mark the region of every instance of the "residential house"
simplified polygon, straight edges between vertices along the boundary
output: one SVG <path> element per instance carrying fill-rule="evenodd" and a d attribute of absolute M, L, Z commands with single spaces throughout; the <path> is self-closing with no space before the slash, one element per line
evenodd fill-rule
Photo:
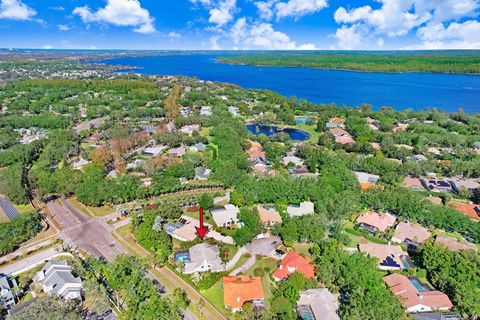
<path fill-rule="evenodd" d="M 279 213 L 274 206 L 257 206 L 257 210 L 259 215 L 260 220 L 264 226 L 271 226 L 275 224 L 283 222 L 282 221 L 282 219 Z"/>
<path fill-rule="evenodd" d="M 207 145 L 201 142 L 198 143 L 190 147 L 189 150 L 195 152 L 202 152 L 206 150 L 207 149 Z"/>
<path fill-rule="evenodd" d="M 211 173 L 211 169 L 210 169 L 203 167 L 199 167 L 195 168 L 195 179 L 198 180 L 208 180 L 209 177 Z"/>
<path fill-rule="evenodd" d="M 287 212 L 290 217 L 295 217 L 313 214 L 314 212 L 314 203 L 310 202 L 311 201 L 307 201 L 305 202 L 289 204 L 287 207 Z"/>
<path fill-rule="evenodd" d="M 127 170 L 131 170 L 142 169 L 146 167 L 147 162 L 144 160 L 141 159 L 137 159 L 135 160 L 126 164 L 128 165 L 126 166 Z"/>
<path fill-rule="evenodd" d="M 73 169 L 76 170 L 81 170 L 87 165 L 91 163 L 91 161 L 86 160 L 81 157 L 82 158 L 80 158 L 71 163 Z"/>
<path fill-rule="evenodd" d="M 366 254 L 379 260 L 378 267 L 382 270 L 405 270 L 410 269 L 412 265 L 409 259 L 408 253 L 403 250 L 400 246 L 372 243 L 362 243 L 358 245 L 359 251 Z"/>
<path fill-rule="evenodd" d="M 255 141 L 251 141 L 251 145 L 250 148 L 245 152 L 248 154 L 249 158 L 252 163 L 252 168 L 254 172 L 259 173 L 266 173 L 268 172 L 268 168 L 266 155 L 261 144 L 260 143 Z"/>
<path fill-rule="evenodd" d="M 436 290 L 432 290 L 429 286 L 423 283 L 417 278 L 407 277 L 403 275 L 394 273 L 383 278 L 387 285 L 393 293 L 401 302 L 407 311 L 411 313 L 435 311 L 444 311 L 449 310 L 454 306 L 446 294 Z"/>
<path fill-rule="evenodd" d="M 433 196 L 431 195 L 429 195 L 426 199 L 437 205 L 442 205 L 443 203 L 443 202 L 442 198 Z"/>
<path fill-rule="evenodd" d="M 156 146 L 147 148 L 143 151 L 143 156 L 148 157 L 153 157 L 158 155 L 162 153 L 166 148 L 165 146 L 159 145 L 160 146 Z"/>
<path fill-rule="evenodd" d="M 310 319 L 321 320 L 341 320 L 338 314 L 339 310 L 339 298 L 338 294 L 333 294 L 326 288 L 318 288 L 316 289 L 311 289 L 300 292 L 300 296 L 297 302 L 297 313 L 301 319 L 310 320 Z"/>
<path fill-rule="evenodd" d="M 447 205 L 454 208 L 458 211 L 475 220 L 480 221 L 480 205 L 478 205 L 471 203 L 467 203 L 456 201 L 451 201 L 447 203 Z"/>
<path fill-rule="evenodd" d="M 410 177 L 408 176 L 404 178 L 403 185 L 404 186 L 413 190 L 420 191 L 425 191 L 425 189 L 420 179 L 414 177 Z"/>
<path fill-rule="evenodd" d="M 231 204 L 228 204 L 224 206 L 214 207 L 209 210 L 217 226 L 222 227 L 228 227 L 233 226 L 238 224 L 239 222 L 238 218 L 239 208 Z"/>
<path fill-rule="evenodd" d="M 232 106 L 230 106 L 229 105 L 228 110 L 232 115 L 236 117 L 241 116 L 239 108 Z"/>
<path fill-rule="evenodd" d="M 368 190 L 374 187 L 377 183 L 380 178 L 378 175 L 375 175 L 364 172 L 353 172 L 356 176 L 358 182 L 359 182 L 361 190 L 364 191 Z"/>
<path fill-rule="evenodd" d="M 202 106 L 200 110 L 200 115 L 203 116 L 211 116 L 213 114 L 212 111 L 212 107 L 210 106 Z"/>
<path fill-rule="evenodd" d="M 442 246 L 443 246 L 453 251 L 458 251 L 477 250 L 477 248 L 475 244 L 468 242 L 464 240 L 459 240 L 455 238 L 446 236 L 442 234 L 438 234 L 435 239 L 435 245 Z"/>
<path fill-rule="evenodd" d="M 333 117 L 329 119 L 329 120 L 326 124 L 326 128 L 329 129 L 338 128 L 345 129 L 345 119 L 337 117 Z"/>
<path fill-rule="evenodd" d="M 182 107 L 180 110 L 180 115 L 183 117 L 188 117 L 192 112 L 191 108 L 187 107 Z"/>
<path fill-rule="evenodd" d="M 250 277 L 247 275 L 242 275 L 240 276 L 227 276 L 223 277 L 224 304 L 226 308 L 231 310 L 233 312 L 241 311 L 243 306 L 247 302 L 251 302 L 256 306 L 263 307 L 265 297 L 261 277 Z"/>
<path fill-rule="evenodd" d="M 73 276 L 72 269 L 65 261 L 50 260 L 37 274 L 35 278 L 36 281 L 41 283 L 44 291 L 45 292 L 50 295 L 57 295 L 67 300 L 72 299 L 82 299 L 82 280 Z"/>
<path fill-rule="evenodd" d="M 15 296 L 13 292 L 15 287 L 17 287 L 17 283 L 16 283 L 15 279 L 8 277 L 4 274 L 0 274 L 0 310 L 3 309 L 7 309 L 7 310 L 11 308 L 15 305 Z"/>
<path fill-rule="evenodd" d="M 193 246 L 187 250 L 181 251 L 176 253 L 175 256 L 176 261 L 179 262 L 180 261 L 184 263 L 184 274 L 190 274 L 198 272 L 223 272 L 225 269 L 225 265 L 222 261 L 220 257 L 220 251 L 217 245 L 213 245 L 205 243 L 201 243 Z"/>
<path fill-rule="evenodd" d="M 409 124 L 401 123 L 399 123 L 395 125 L 392 129 L 393 132 L 403 132 L 405 131 L 409 128 Z"/>
<path fill-rule="evenodd" d="M 427 312 L 423 313 L 424 312 L 421 313 L 413 314 L 413 318 L 416 320 L 468 320 L 456 313 L 444 312 Z"/>
<path fill-rule="evenodd" d="M 329 129 L 330 134 L 332 134 L 333 135 L 335 139 L 335 143 L 341 144 L 343 145 L 355 143 L 355 141 L 349 133 L 345 130 L 341 128 L 331 128 L 333 129 Z"/>
<path fill-rule="evenodd" d="M 427 186 L 427 190 L 438 193 L 451 193 L 453 192 L 453 188 L 449 181 L 436 179 L 437 178 L 429 178 L 431 179 L 423 180 L 422 178 L 422 183 L 423 183 Z"/>
<path fill-rule="evenodd" d="M 381 214 L 374 212 L 370 211 L 359 216 L 356 220 L 358 227 L 362 228 L 368 231 L 373 234 L 380 232 L 384 232 L 395 224 L 396 220 L 395 216 L 389 213 L 385 213 Z"/>
<path fill-rule="evenodd" d="M 407 156 L 407 160 L 409 160 L 417 162 L 427 161 L 428 159 L 428 158 L 421 154 L 417 154 L 412 156 L 408 157 Z"/>
<path fill-rule="evenodd" d="M 194 241 L 197 237 L 197 233 L 196 229 L 199 225 L 199 220 L 185 215 L 182 215 L 177 223 L 172 224 L 168 224 L 164 226 L 164 230 L 175 239 L 186 242 L 190 242 Z M 234 243 L 233 239 L 229 236 L 225 236 L 213 230 L 212 224 L 204 223 L 204 226 L 208 228 L 208 231 L 205 236 L 207 238 L 211 238 L 228 244 L 232 244 Z"/>
<path fill-rule="evenodd" d="M 191 136 L 194 132 L 196 132 L 200 131 L 200 125 L 196 124 L 191 124 L 193 125 L 186 125 L 180 128 L 180 130 L 181 132 Z"/>
<path fill-rule="evenodd" d="M 291 274 L 297 272 L 301 273 L 306 279 L 313 279 L 315 276 L 315 265 L 311 263 L 311 258 L 301 256 L 298 252 L 292 251 L 294 252 L 289 252 L 281 262 L 279 267 L 274 271 L 272 275 L 277 282 L 286 278 Z"/>
<path fill-rule="evenodd" d="M 411 248 L 417 247 L 424 242 L 430 238 L 431 234 L 427 229 L 422 226 L 418 224 L 413 224 L 409 222 L 405 222 L 401 221 L 397 226 L 394 234 L 391 240 L 396 243 L 401 243 L 405 244 Z"/>
<path fill-rule="evenodd" d="M 182 146 L 181 147 L 173 148 L 169 150 L 168 151 L 168 155 L 171 157 L 179 157 L 183 156 L 186 152 L 186 148 Z"/>
<path fill-rule="evenodd" d="M 451 184 L 453 188 L 457 193 L 461 191 L 463 189 L 467 190 L 471 192 L 476 189 L 480 188 L 480 183 L 476 181 L 470 180 L 465 180 L 453 179 L 449 181 Z"/>

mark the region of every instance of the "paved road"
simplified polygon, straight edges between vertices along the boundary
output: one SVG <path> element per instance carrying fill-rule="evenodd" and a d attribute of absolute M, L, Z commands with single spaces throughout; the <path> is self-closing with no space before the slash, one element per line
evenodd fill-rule
<path fill-rule="evenodd" d="M 67 255 L 71 255 L 68 253 L 58 253 L 53 247 L 48 249 L 44 250 L 29 256 L 21 260 L 2 267 L 0 267 L 0 273 L 11 275 L 16 275 L 34 268 L 39 265 L 46 261 L 58 256 Z"/>
<path fill-rule="evenodd" d="M 47 204 L 53 218 L 58 222 L 62 229 L 58 236 L 70 245 L 74 247 L 78 247 L 97 257 L 103 256 L 108 260 L 114 260 L 117 255 L 128 253 L 111 235 L 111 230 L 105 222 L 98 219 L 88 217 L 74 208 L 66 199 L 60 199 L 60 204 L 52 201 Z"/>

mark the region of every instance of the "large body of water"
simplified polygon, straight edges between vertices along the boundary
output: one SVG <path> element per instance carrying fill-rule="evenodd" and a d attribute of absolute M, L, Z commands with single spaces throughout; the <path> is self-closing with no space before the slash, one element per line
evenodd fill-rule
<path fill-rule="evenodd" d="M 389 106 L 399 109 L 411 108 L 417 110 L 422 110 L 427 107 L 435 107 L 440 110 L 454 112 L 461 106 L 466 113 L 480 112 L 480 76 L 470 75 L 459 75 L 412 73 L 391 74 L 385 73 L 373 73 L 303 68 L 246 66 L 219 63 L 215 60 L 219 55 L 191 54 L 193 55 L 180 55 L 145 57 L 129 57 L 107 60 L 106 62 L 115 65 L 129 65 L 139 67 L 135 72 L 152 75 L 182 75 L 207 80 L 232 83 L 247 88 L 269 89 L 277 92 L 285 96 L 295 96 L 306 99 L 315 103 L 335 103 L 339 105 L 357 106 L 367 102 L 377 108 L 383 106 Z"/>

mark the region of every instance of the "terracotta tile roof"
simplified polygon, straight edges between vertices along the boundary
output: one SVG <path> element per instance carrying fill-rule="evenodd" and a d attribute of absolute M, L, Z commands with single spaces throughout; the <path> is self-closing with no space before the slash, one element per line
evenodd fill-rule
<path fill-rule="evenodd" d="M 448 248 L 453 251 L 472 250 L 476 250 L 477 248 L 475 244 L 468 242 L 464 240 L 460 241 L 455 238 L 446 236 L 441 234 L 437 234 L 435 241 L 435 244 L 438 245 L 444 246 Z"/>
<path fill-rule="evenodd" d="M 359 216 L 356 221 L 358 222 L 356 223 L 363 223 L 375 227 L 381 232 L 385 232 L 388 228 L 393 226 L 395 224 L 396 218 L 395 216 L 388 213 L 380 214 L 373 212 L 369 212 Z"/>
<path fill-rule="evenodd" d="M 372 257 L 379 259 L 379 267 L 382 269 L 386 269 L 391 267 L 397 269 L 405 269 L 401 257 L 408 257 L 408 253 L 402 250 L 401 246 L 395 245 L 391 245 L 372 243 L 367 243 L 363 244 L 359 244 L 358 247 L 360 252 L 365 253 Z M 390 266 L 385 264 L 388 259 L 392 259 L 397 265 L 396 267 Z"/>
<path fill-rule="evenodd" d="M 420 180 L 420 179 L 407 176 L 407 177 L 404 178 L 403 185 L 407 187 L 412 188 L 424 189 L 424 188 Z"/>
<path fill-rule="evenodd" d="M 276 209 L 272 208 L 266 208 L 262 206 L 257 206 L 257 209 L 261 222 L 265 223 L 270 222 L 282 222 L 282 219 L 279 213 Z"/>
<path fill-rule="evenodd" d="M 345 130 L 341 128 L 333 128 L 329 130 L 331 134 L 335 136 L 336 137 L 345 136 L 349 136 L 350 138 L 350 134 Z"/>
<path fill-rule="evenodd" d="M 407 276 L 399 274 L 392 274 L 383 278 L 389 288 L 400 300 L 402 304 L 407 310 L 418 305 L 422 305 L 427 306 L 434 310 L 443 309 L 451 309 L 453 305 L 448 296 L 440 291 L 435 290 L 419 292 Z"/>
<path fill-rule="evenodd" d="M 227 276 L 223 277 L 224 301 L 224 305 L 232 309 L 238 309 L 242 307 L 245 302 L 262 299 L 266 298 L 265 297 L 261 279 L 261 277 L 250 277 L 247 275 L 241 275 L 240 277 L 232 276 Z"/>
<path fill-rule="evenodd" d="M 303 257 L 297 252 L 289 252 L 282 261 L 279 267 L 272 274 L 275 279 L 281 280 L 289 276 L 291 273 L 298 272 L 304 275 L 305 278 L 310 279 L 315 278 L 315 265 L 311 264 L 311 259 Z"/>
<path fill-rule="evenodd" d="M 427 229 L 422 226 L 418 224 L 412 224 L 409 222 L 400 222 L 397 226 L 394 234 L 392 238 L 393 241 L 397 241 L 401 243 L 405 241 L 405 239 L 409 239 L 416 242 L 422 243 L 428 239 L 432 235 Z"/>
<path fill-rule="evenodd" d="M 458 211 L 463 213 L 469 217 L 475 220 L 480 221 L 480 217 L 478 213 L 480 213 L 480 206 L 472 204 L 455 201 L 450 201 L 447 205 L 454 208 Z"/>
<path fill-rule="evenodd" d="M 341 124 L 345 123 L 345 120 L 342 118 L 336 117 L 332 117 L 331 119 L 330 117 L 330 122 L 333 123 Z"/>

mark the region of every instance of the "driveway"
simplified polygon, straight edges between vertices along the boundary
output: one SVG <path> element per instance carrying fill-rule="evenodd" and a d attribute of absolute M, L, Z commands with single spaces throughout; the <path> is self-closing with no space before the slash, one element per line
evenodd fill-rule
<path fill-rule="evenodd" d="M 255 264 L 256 260 L 256 256 L 254 255 L 250 256 L 247 261 L 242 265 L 236 269 L 229 273 L 231 274 L 228 275 L 232 276 L 236 276 L 236 275 L 244 273 L 248 270 Z"/>

